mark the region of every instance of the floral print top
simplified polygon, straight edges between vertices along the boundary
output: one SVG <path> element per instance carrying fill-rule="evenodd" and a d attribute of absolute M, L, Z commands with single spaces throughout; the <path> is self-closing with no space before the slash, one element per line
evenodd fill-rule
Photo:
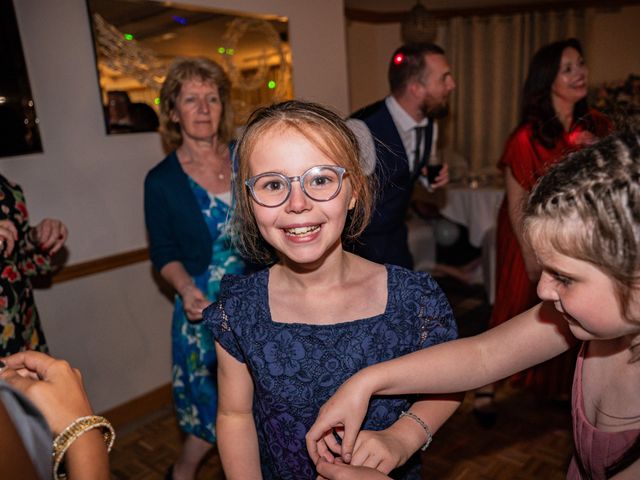
<path fill-rule="evenodd" d="M 314 421 L 320 407 L 346 379 L 364 367 L 456 338 L 457 328 L 451 308 L 444 294 L 428 273 L 414 272 L 396 266 L 386 265 L 388 276 L 388 302 L 384 313 L 370 318 L 328 325 L 317 325 L 302 323 L 278 323 L 271 320 L 268 295 L 269 269 L 247 276 L 224 276 L 219 300 L 204 312 L 205 323 L 212 329 L 215 340 L 236 359 L 247 364 L 254 381 L 253 411 L 260 451 L 262 474 L 264 479 L 315 479 L 317 474 L 306 449 L 304 436 Z M 378 430 L 387 428 L 397 420 L 402 410 L 408 410 L 413 396 L 373 398 L 363 424 L 363 429 Z M 394 478 L 419 478 L 419 457 L 415 456 L 404 468 L 391 472 Z"/>
<path fill-rule="evenodd" d="M 6 258 L 4 254 L 5 242 L 0 254 L 0 356 L 5 356 L 23 350 L 33 350 L 48 351 L 35 305 L 30 277 L 51 271 L 50 257 L 33 243 L 30 238 L 31 229 L 23 191 L 19 186 L 0 175 L 0 220 L 12 221 L 18 232 L 18 239 L 11 254 Z"/>

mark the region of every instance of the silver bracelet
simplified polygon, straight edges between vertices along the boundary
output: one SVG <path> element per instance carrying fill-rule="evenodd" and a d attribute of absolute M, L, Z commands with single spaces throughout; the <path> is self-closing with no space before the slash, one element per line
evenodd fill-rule
<path fill-rule="evenodd" d="M 404 416 L 411 418 L 417 422 L 424 430 L 426 434 L 426 440 L 425 444 L 421 447 L 420 451 L 425 451 L 429 446 L 433 440 L 433 436 L 430 428 L 427 423 L 423 421 L 420 417 L 409 411 L 402 411 L 399 418 L 406 417 Z"/>

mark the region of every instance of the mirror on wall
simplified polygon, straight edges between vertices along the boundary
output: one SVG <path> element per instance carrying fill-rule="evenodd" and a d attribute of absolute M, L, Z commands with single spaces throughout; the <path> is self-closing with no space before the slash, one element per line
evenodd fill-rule
<path fill-rule="evenodd" d="M 0 157 L 42 152 L 42 147 L 34 101 L 31 93 L 31 89 L 14 8 L 12 0 L 0 0 L 0 148 Z"/>
<path fill-rule="evenodd" d="M 219 63 L 229 75 L 232 85 L 231 98 L 237 127 L 242 125 L 253 110 L 259 106 L 293 98 L 291 53 L 288 40 L 288 18 L 271 15 L 246 15 L 179 4 L 146 0 L 87 0 L 93 35 L 100 88 L 106 128 L 109 134 L 155 131 L 158 127 L 159 103 L 159 92 L 169 65 L 176 56 L 205 56 Z"/>

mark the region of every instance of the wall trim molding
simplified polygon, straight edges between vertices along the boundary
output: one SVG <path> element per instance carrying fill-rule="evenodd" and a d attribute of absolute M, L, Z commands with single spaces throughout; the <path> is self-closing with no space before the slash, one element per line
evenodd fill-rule
<path fill-rule="evenodd" d="M 117 429 L 155 413 L 161 409 L 172 406 L 172 389 L 171 382 L 156 388 L 147 393 L 133 399 L 99 414 L 108 419 L 113 426 Z"/>
<path fill-rule="evenodd" d="M 79 278 L 104 272 L 146 261 L 149 259 L 149 252 L 147 247 L 121 253 L 88 261 L 65 266 L 52 276 L 52 284 L 56 284 L 65 282 Z"/>
<path fill-rule="evenodd" d="M 463 17 L 489 15 L 506 15 L 532 11 L 566 10 L 592 7 L 614 11 L 624 6 L 640 4 L 640 0 L 608 0 L 605 5 L 601 0 L 584 0 L 580 1 L 560 0 L 561 1 L 540 3 L 533 2 L 520 4 L 449 9 L 426 9 L 437 19 L 446 19 L 454 17 Z M 352 8 L 345 8 L 346 20 L 377 24 L 402 22 L 410 11 L 380 11 Z"/>

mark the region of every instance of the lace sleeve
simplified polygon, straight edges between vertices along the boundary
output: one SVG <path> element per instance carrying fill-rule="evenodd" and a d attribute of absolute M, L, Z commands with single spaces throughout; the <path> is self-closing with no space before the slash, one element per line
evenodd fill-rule
<path fill-rule="evenodd" d="M 204 324 L 209 328 L 215 341 L 219 343 L 226 351 L 239 361 L 245 363 L 245 358 L 232 324 L 234 316 L 233 307 L 233 302 L 229 302 L 230 298 L 227 286 L 231 280 L 225 276 L 222 281 L 220 293 L 218 300 L 205 309 L 203 313 Z"/>
<path fill-rule="evenodd" d="M 457 324 L 450 305 L 443 291 L 434 279 L 427 273 L 419 273 L 422 286 L 422 291 L 417 314 L 420 347 L 424 348 L 455 339 L 458 337 Z"/>

